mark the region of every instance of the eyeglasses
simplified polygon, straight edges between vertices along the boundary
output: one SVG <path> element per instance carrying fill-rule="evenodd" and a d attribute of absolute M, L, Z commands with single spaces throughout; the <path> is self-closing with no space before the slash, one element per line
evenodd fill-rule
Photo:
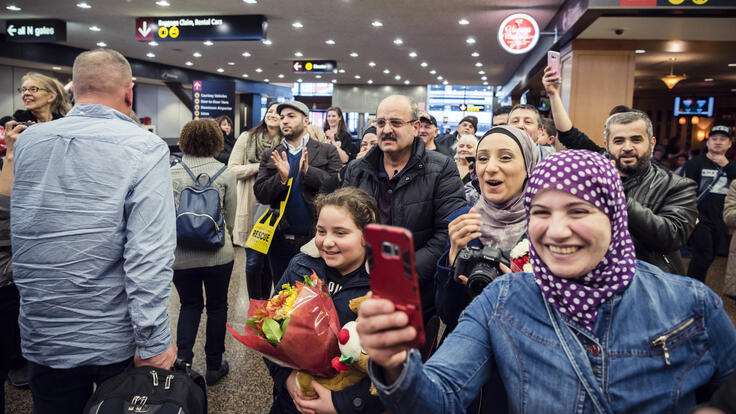
<path fill-rule="evenodd" d="M 20 93 L 31 92 L 29 93 L 36 94 L 39 90 L 43 90 L 48 92 L 49 90 L 45 88 L 39 88 L 34 86 L 29 88 L 23 87 L 19 88 L 16 90 Z"/>
<path fill-rule="evenodd" d="M 393 129 L 398 129 L 404 126 L 418 121 L 418 119 L 414 119 L 407 121 L 396 119 L 388 119 L 390 120 L 382 119 L 376 119 L 375 124 L 378 129 L 382 129 L 387 125 L 385 124 L 389 123 Z"/>

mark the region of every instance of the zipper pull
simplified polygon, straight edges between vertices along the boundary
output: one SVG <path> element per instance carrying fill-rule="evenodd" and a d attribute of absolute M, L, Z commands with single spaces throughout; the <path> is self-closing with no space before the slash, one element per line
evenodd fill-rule
<path fill-rule="evenodd" d="M 138 396 L 134 396 L 129 406 L 128 411 L 134 411 L 138 401 L 140 397 Z"/>
<path fill-rule="evenodd" d="M 156 387 L 158 386 L 158 376 L 156 371 L 155 370 L 151 370 L 150 372 L 152 376 L 153 380 L 153 386 Z"/>
<path fill-rule="evenodd" d="M 170 389 L 171 383 L 171 382 L 174 378 L 174 375 L 169 375 L 166 377 L 165 384 L 165 389 Z"/>
<path fill-rule="evenodd" d="M 666 342 L 668 338 L 668 336 L 664 335 L 651 342 L 653 345 L 662 347 L 666 365 L 671 365 L 669 358 L 669 350 L 668 350 Z"/>

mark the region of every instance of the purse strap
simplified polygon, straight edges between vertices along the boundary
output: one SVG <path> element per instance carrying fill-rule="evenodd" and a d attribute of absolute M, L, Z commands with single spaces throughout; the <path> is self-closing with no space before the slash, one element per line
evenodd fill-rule
<path fill-rule="evenodd" d="M 578 361 L 569 346 L 570 342 L 577 343 L 582 349 L 582 346 L 576 336 L 571 332 L 569 327 L 564 323 L 560 324 L 557 319 L 547 300 L 543 300 L 554 330 L 568 359 L 585 390 L 591 399 L 597 413 L 602 414 L 611 414 L 613 411 L 608 403 L 593 374 L 586 356 L 585 361 Z M 560 325 L 564 326 L 561 329 Z"/>
<path fill-rule="evenodd" d="M 702 204 L 701 203 L 710 192 L 714 186 L 725 173 L 725 168 L 720 168 L 717 173 L 713 180 L 711 182 L 697 198 L 696 203 L 698 205 Z"/>

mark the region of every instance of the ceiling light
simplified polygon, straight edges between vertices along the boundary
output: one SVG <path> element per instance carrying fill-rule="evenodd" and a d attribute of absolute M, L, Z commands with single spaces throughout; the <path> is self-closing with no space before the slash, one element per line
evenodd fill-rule
<path fill-rule="evenodd" d="M 329 39 L 324 42 L 329 45 L 334 45 L 335 43 L 335 41 L 331 39 Z"/>
<path fill-rule="evenodd" d="M 322 75 L 316 75 L 315 78 L 320 79 L 322 78 Z"/>
<path fill-rule="evenodd" d="M 268 39 L 266 39 L 261 42 L 265 45 L 272 45 L 272 41 Z"/>
<path fill-rule="evenodd" d="M 483 75 L 485 75 L 486 72 L 484 70 L 480 70 L 479 72 L 478 70 L 478 74 Z"/>
<path fill-rule="evenodd" d="M 376 63 L 372 61 L 367 64 L 371 67 L 375 67 L 376 65 Z"/>
<path fill-rule="evenodd" d="M 715 80 L 712 78 L 705 78 L 704 81 L 707 82 L 712 82 Z"/>
<path fill-rule="evenodd" d="M 298 51 L 293 54 L 297 57 L 302 57 L 303 55 L 303 53 Z"/>
<path fill-rule="evenodd" d="M 299 78 L 298 80 L 297 78 L 297 82 L 302 83 L 303 81 L 303 79 Z"/>
<path fill-rule="evenodd" d="M 487 79 L 487 77 L 486 76 L 482 76 L 481 79 L 481 80 L 486 81 Z"/>
<path fill-rule="evenodd" d="M 736 92 L 736 88 L 732 88 L 734 89 L 731 89 L 731 92 Z"/>
<path fill-rule="evenodd" d="M 215 43 L 211 42 L 213 41 L 207 40 L 202 43 L 207 46 L 211 46 Z"/>
<path fill-rule="evenodd" d="M 157 56 L 154 53 L 150 52 L 149 52 L 145 55 L 150 58 L 154 58 Z"/>
<path fill-rule="evenodd" d="M 373 80 L 370 80 L 370 79 L 366 82 L 369 84 L 373 84 Z"/>
<path fill-rule="evenodd" d="M 263 80 L 265 81 L 263 82 L 268 82 L 271 80 L 267 78 Z"/>
<path fill-rule="evenodd" d="M 248 78 L 249 77 L 248 74 L 242 74 L 243 79 L 244 78 Z"/>
<path fill-rule="evenodd" d="M 442 82 L 444 86 L 445 85 L 448 85 L 450 83 L 446 80 Z"/>
<path fill-rule="evenodd" d="M 193 64 L 193 62 L 189 61 L 185 62 L 185 65 L 188 66 L 192 66 Z"/>
<path fill-rule="evenodd" d="M 245 3 L 250 4 L 257 4 L 257 0 L 243 0 Z"/>
<path fill-rule="evenodd" d="M 414 58 L 416 58 L 418 56 L 416 52 L 413 51 L 409 53 L 409 57 Z"/>
<path fill-rule="evenodd" d="M 91 31 L 93 31 L 98 32 L 102 30 L 98 27 L 99 26 L 94 25 L 92 26 L 90 26 L 89 29 Z"/>
<path fill-rule="evenodd" d="M 405 80 L 404 83 L 404 84 L 409 85 L 410 83 L 410 81 L 409 80 Z"/>
<path fill-rule="evenodd" d="M 443 76 L 441 76 L 441 75 L 437 77 L 437 80 L 443 80 L 444 79 Z"/>
<path fill-rule="evenodd" d="M 359 79 L 362 77 L 359 75 L 355 75 L 354 77 L 355 79 Z"/>
<path fill-rule="evenodd" d="M 235 65 L 235 62 L 227 62 L 228 65 L 233 66 Z"/>
<path fill-rule="evenodd" d="M 332 79 L 331 81 L 333 84 L 338 82 L 337 81 L 336 79 Z"/>
<path fill-rule="evenodd" d="M 345 69 L 339 69 L 338 72 L 341 73 L 345 73 Z"/>
<path fill-rule="evenodd" d="M 383 25 L 383 23 L 381 21 L 375 20 L 371 23 L 373 27 L 382 27 Z"/>
<path fill-rule="evenodd" d="M 731 67 L 736 67 L 736 63 L 729 63 L 728 66 Z"/>
<path fill-rule="evenodd" d="M 469 37 L 466 39 L 466 43 L 469 44 L 475 44 L 476 42 L 476 41 L 473 37 Z"/>
<path fill-rule="evenodd" d="M 170 3 L 168 1 L 164 0 L 160 0 L 155 3 L 155 4 L 161 7 L 169 7 L 170 5 Z"/>
<path fill-rule="evenodd" d="M 278 78 L 284 78 L 284 74 L 278 74 Z"/>
<path fill-rule="evenodd" d="M 76 6 L 83 9 L 88 9 L 92 7 L 92 6 L 85 2 L 80 2 L 79 4 L 78 2 Z"/>
<path fill-rule="evenodd" d="M 155 47 L 159 45 L 156 41 L 152 41 L 148 42 L 149 46 Z"/>
<path fill-rule="evenodd" d="M 639 49 L 635 50 L 635 53 L 638 54 L 642 54 L 646 53 L 646 50 L 642 49 Z"/>
<path fill-rule="evenodd" d="M 679 82 L 687 78 L 684 74 L 681 76 L 674 75 L 673 70 L 673 66 L 676 59 L 672 58 L 670 61 L 671 65 L 669 74 L 662 77 L 659 79 L 670 89 L 674 88 Z"/>
<path fill-rule="evenodd" d="M 245 57 L 249 57 L 252 55 L 247 51 L 246 51 L 242 53 L 242 56 Z"/>
<path fill-rule="evenodd" d="M 384 69 L 383 72 L 385 74 L 389 74 L 390 72 L 390 70 L 388 69 Z"/>
<path fill-rule="evenodd" d="M 101 41 L 96 44 L 96 45 L 101 48 L 103 48 L 107 47 L 107 44 L 105 42 Z"/>
<path fill-rule="evenodd" d="M 481 67 L 484 65 L 480 62 L 476 62 L 475 65 L 477 67 Z"/>
<path fill-rule="evenodd" d="M 12 11 L 21 11 L 21 8 L 14 5 L 10 5 L 5 7 L 7 8 L 5 9 Z"/>
<path fill-rule="evenodd" d="M 399 38 L 396 38 L 393 42 L 394 44 L 399 45 L 403 44 L 403 40 Z"/>
<path fill-rule="evenodd" d="M 460 19 L 458 22 L 458 24 L 463 25 L 468 25 L 469 23 L 470 22 L 466 19 Z"/>
<path fill-rule="evenodd" d="M 254 70 L 258 73 L 261 73 L 262 71 L 262 69 L 261 68 L 257 68 Z"/>
<path fill-rule="evenodd" d="M 202 56 L 203 55 L 199 52 L 194 52 L 193 55 L 194 57 L 198 58 Z"/>
<path fill-rule="evenodd" d="M 478 52 L 474 52 L 470 55 L 473 57 L 478 57 L 480 56 Z"/>
<path fill-rule="evenodd" d="M 483 85 L 486 86 L 490 83 L 487 82 L 483 82 Z"/>
<path fill-rule="evenodd" d="M 355 58 L 359 56 L 358 53 L 354 52 L 351 52 L 350 55 L 351 57 Z"/>
<path fill-rule="evenodd" d="M 427 62 L 423 62 L 419 65 L 422 67 L 426 67 L 428 66 Z"/>
<path fill-rule="evenodd" d="M 297 22 L 292 23 L 292 27 L 296 28 L 298 29 L 303 28 L 303 24 L 302 23 L 297 21 Z"/>
<path fill-rule="evenodd" d="M 217 69 L 216 71 L 220 73 L 223 73 L 225 70 L 222 68 L 217 68 Z"/>
<path fill-rule="evenodd" d="M 400 75 L 396 75 L 394 78 L 397 80 L 400 80 L 401 78 L 401 76 Z"/>
<path fill-rule="evenodd" d="M 61 70 L 62 68 L 58 66 L 53 66 L 52 69 L 55 70 Z"/>
<path fill-rule="evenodd" d="M 132 78 L 131 76 L 131 80 L 133 81 L 136 81 L 137 79 L 137 78 L 133 76 Z"/>
<path fill-rule="evenodd" d="M 437 73 L 436 70 L 430 70 L 430 71 L 429 73 L 433 75 Z"/>

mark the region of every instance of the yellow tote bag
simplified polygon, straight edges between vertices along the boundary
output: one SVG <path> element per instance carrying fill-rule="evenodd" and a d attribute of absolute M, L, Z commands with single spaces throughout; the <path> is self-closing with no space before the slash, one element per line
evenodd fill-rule
<path fill-rule="evenodd" d="M 267 254 L 277 227 L 284 214 L 286 205 L 291 191 L 293 178 L 289 178 L 287 182 L 287 193 L 285 199 L 280 202 L 279 209 L 275 210 L 270 207 L 264 212 L 254 225 L 252 230 L 246 242 L 246 247 L 257 251 L 263 254 Z"/>

